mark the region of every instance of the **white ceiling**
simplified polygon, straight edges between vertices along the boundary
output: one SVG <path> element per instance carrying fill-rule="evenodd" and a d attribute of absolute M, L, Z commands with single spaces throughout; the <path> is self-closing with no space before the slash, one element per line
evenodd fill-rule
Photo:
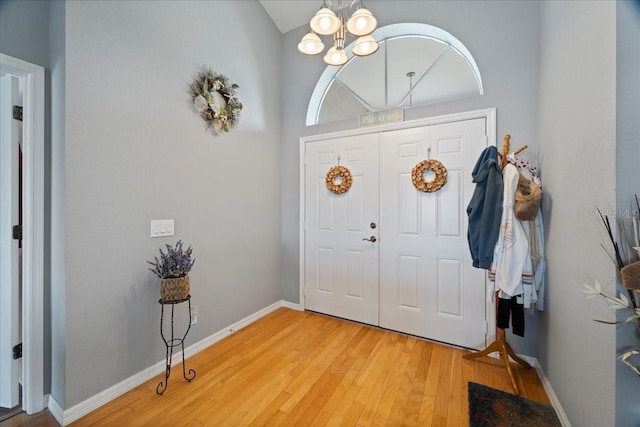
<path fill-rule="evenodd" d="M 304 24 L 309 22 L 312 16 L 319 10 L 322 5 L 322 0 L 258 0 L 279 29 L 283 34 Z"/>

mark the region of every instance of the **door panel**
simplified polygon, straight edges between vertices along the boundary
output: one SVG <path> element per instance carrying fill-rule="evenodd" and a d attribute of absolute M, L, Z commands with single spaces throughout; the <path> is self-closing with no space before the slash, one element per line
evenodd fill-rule
<path fill-rule="evenodd" d="M 471 172 L 478 156 L 486 145 L 485 118 L 382 133 L 381 137 L 380 194 L 381 202 L 380 221 L 383 226 L 380 230 L 380 326 L 470 348 L 482 348 L 485 344 L 485 275 L 483 270 L 473 269 L 466 239 L 466 208 L 474 189 L 471 179 Z M 414 188 L 411 179 L 411 170 L 419 162 L 430 156 L 442 162 L 447 169 L 447 183 L 439 192 L 425 193 Z"/>
<path fill-rule="evenodd" d="M 373 325 L 378 325 L 378 243 L 362 240 L 377 235 L 377 229 L 372 229 L 369 224 L 378 222 L 378 154 L 378 135 L 364 135 L 309 143 L 305 145 L 306 161 L 305 188 L 305 304 L 308 309 Z M 325 177 L 329 169 L 339 164 L 348 168 L 352 176 L 352 185 L 348 193 L 334 194 L 327 189 Z"/>

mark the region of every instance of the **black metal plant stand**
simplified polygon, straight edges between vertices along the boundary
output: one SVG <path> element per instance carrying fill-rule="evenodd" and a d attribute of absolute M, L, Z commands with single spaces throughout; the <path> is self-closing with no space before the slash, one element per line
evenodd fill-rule
<path fill-rule="evenodd" d="M 184 299 L 171 301 L 158 300 L 162 307 L 161 312 L 160 330 L 162 338 L 166 346 L 166 359 L 165 380 L 160 382 L 156 389 L 156 393 L 161 396 L 166 390 L 168 383 L 171 370 L 171 364 L 174 347 L 180 346 L 182 353 L 182 369 L 184 379 L 190 382 L 196 377 L 196 372 L 192 369 L 188 370 L 189 376 L 187 376 L 184 353 L 184 341 L 190 329 L 192 319 L 191 316 L 191 302 L 190 304 L 191 295 Z M 174 313 L 175 305 L 186 301 L 188 302 L 189 318 L 188 326 L 182 338 L 174 338 Z M 164 334 L 163 326 L 164 318 L 164 311 L 165 305 L 171 305 L 171 334 L 170 339 L 167 339 Z"/>

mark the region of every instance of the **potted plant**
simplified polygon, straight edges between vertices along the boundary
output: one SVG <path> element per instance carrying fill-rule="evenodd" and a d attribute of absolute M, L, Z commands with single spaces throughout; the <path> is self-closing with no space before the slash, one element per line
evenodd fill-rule
<path fill-rule="evenodd" d="M 618 325 L 632 323 L 636 326 L 635 336 L 640 338 L 640 198 L 636 194 L 635 199 L 635 207 L 628 211 L 620 210 L 614 213 L 614 225 L 612 225 L 608 215 L 604 215 L 599 209 L 596 210 L 597 216 L 601 220 L 609 238 L 611 249 L 606 252 L 615 265 L 624 291 L 619 293 L 617 297 L 606 294 L 600 283 L 596 280 L 594 286 L 584 284 L 587 298 L 599 297 L 605 300 L 609 307 L 615 311 L 619 310 L 628 311 L 624 319 L 611 321 L 595 320 L 599 322 Z M 630 348 L 619 357 L 633 371 L 640 377 L 640 365 L 631 364 L 631 358 L 640 356 L 640 348 Z M 616 229 L 618 237 L 616 240 Z"/>
<path fill-rule="evenodd" d="M 160 258 L 154 256 L 154 261 L 147 261 L 153 268 L 148 269 L 161 279 L 161 302 L 172 302 L 187 299 L 189 295 L 190 286 L 188 273 L 189 273 L 195 261 L 192 257 L 192 247 L 190 246 L 184 251 L 183 244 L 180 239 L 173 248 L 170 244 L 166 244 L 166 252 L 160 249 Z"/>

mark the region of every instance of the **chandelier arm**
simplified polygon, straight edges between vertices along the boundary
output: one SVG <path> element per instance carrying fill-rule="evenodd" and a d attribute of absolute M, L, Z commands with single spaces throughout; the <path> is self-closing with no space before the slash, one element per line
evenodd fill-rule
<path fill-rule="evenodd" d="M 336 33 L 334 33 L 334 46 L 342 50 L 344 49 L 345 43 L 346 34 L 346 30 L 344 22 L 344 18 L 340 14 L 340 25 Z"/>

